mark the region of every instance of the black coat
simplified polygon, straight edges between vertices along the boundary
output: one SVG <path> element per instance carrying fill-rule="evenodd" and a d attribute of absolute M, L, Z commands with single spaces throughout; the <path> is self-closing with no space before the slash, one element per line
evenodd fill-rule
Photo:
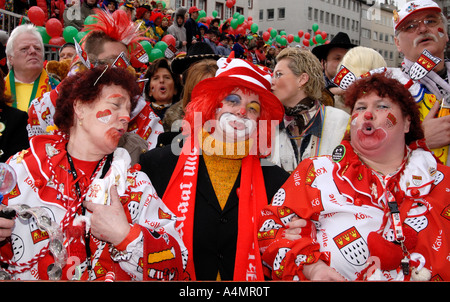
<path fill-rule="evenodd" d="M 30 148 L 29 147 L 28 133 L 26 128 L 27 124 L 28 117 L 27 113 L 18 109 L 9 106 L 3 103 L 0 107 L 0 122 L 4 124 L 5 126 L 4 130 L 1 132 L 0 141 L 0 162 L 5 162 L 9 157 L 22 150 Z"/>
<path fill-rule="evenodd" d="M 236 190 L 240 185 L 240 171 L 223 211 L 217 199 L 202 156 L 200 156 L 195 205 L 193 239 L 193 248 L 195 271 L 197 280 L 216 280 L 219 271 L 222 280 L 233 280 L 238 228 L 238 198 Z M 140 162 L 142 169 L 149 177 L 159 196 L 162 197 L 168 184 L 177 163 L 178 156 L 173 154 L 170 146 L 154 149 L 142 155 Z M 277 166 L 262 166 L 262 168 L 268 201 L 269 203 L 277 191 L 289 177 L 289 173 Z"/>

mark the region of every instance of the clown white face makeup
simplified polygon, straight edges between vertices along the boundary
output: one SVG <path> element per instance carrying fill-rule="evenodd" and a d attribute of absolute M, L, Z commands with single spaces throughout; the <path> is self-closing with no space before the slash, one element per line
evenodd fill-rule
<path fill-rule="evenodd" d="M 223 106 L 217 109 L 216 116 L 216 120 L 218 121 L 216 130 L 214 136 L 222 140 L 225 138 L 227 142 L 240 141 L 247 140 L 256 129 L 258 119 L 260 115 L 260 107 L 259 96 L 253 93 L 245 94 L 239 89 L 225 97 L 221 104 Z"/>
<path fill-rule="evenodd" d="M 401 109 L 399 105 L 391 101 L 391 99 L 379 97 L 376 93 L 372 92 L 357 101 L 353 109 L 351 125 L 351 142 L 356 151 L 367 156 L 376 156 L 382 154 L 397 145 L 404 148 L 405 142 L 405 133 L 409 133 L 410 117 L 403 117 Z"/>
<path fill-rule="evenodd" d="M 81 123 L 76 124 L 77 131 L 80 131 L 85 139 L 107 154 L 115 150 L 121 136 L 127 131 L 128 123 L 130 120 L 130 115 L 131 104 L 129 95 L 122 87 L 115 85 L 103 87 L 103 88 L 97 100 L 90 104 L 76 103 L 75 109 L 78 119 Z"/>

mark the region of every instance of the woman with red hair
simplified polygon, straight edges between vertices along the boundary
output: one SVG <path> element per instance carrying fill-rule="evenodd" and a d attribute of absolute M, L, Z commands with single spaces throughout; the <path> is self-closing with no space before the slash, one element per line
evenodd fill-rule
<path fill-rule="evenodd" d="M 180 155 L 177 144 L 152 150 L 141 156 L 142 171 L 148 174 L 159 195 L 178 218 L 176 227 L 188 249 L 187 273 L 192 280 L 264 280 L 262 267 L 256 234 L 256 219 L 261 209 L 265 206 L 288 176 L 287 172 L 277 166 L 273 166 L 261 159 L 269 155 L 271 148 L 272 136 L 276 131 L 276 127 L 283 118 L 284 110 L 282 104 L 270 91 L 271 75 L 254 65 L 241 59 L 222 58 L 218 62 L 218 69 L 215 77 L 206 79 L 197 84 L 191 93 L 191 102 L 187 105 L 183 129 L 186 138 Z"/>
<path fill-rule="evenodd" d="M 7 207 L 0 212 L 2 217 L 11 212 L 19 216 L 12 222 L 0 217 L 0 240 L 2 245 L 0 252 L 1 275 L 8 273 L 10 278 L 24 280 L 178 280 L 183 278 L 183 255 L 185 249 L 179 235 L 174 228 L 175 220 L 170 211 L 156 194 L 147 176 L 139 170 L 138 166 L 131 166 L 131 157 L 125 149 L 117 147 L 119 140 L 125 133 L 140 90 L 133 76 L 123 68 L 107 67 L 97 67 L 68 77 L 61 83 L 56 104 L 54 120 L 60 130 L 53 135 L 34 136 L 30 141 L 30 149 L 18 153 L 8 161 L 17 174 L 17 184 L 14 190 L 2 200 Z M 161 262 L 158 254 L 163 256 L 165 261 Z M 9 236 L 13 240 L 5 241 Z"/>
<path fill-rule="evenodd" d="M 352 280 L 443 281 L 450 280 L 450 265 L 447 259 L 449 252 L 449 235 L 450 205 L 448 199 L 448 192 L 450 172 L 449 167 L 440 164 L 426 146 L 418 108 L 412 96 L 400 82 L 380 72 L 370 76 L 359 79 L 350 86 L 345 95 L 346 105 L 351 109 L 350 140 L 344 139 L 331 155 L 303 160 L 272 200 L 272 204 L 261 212 L 258 235 L 263 260 L 268 266 L 267 277 L 279 280 Z M 298 217 L 305 221 L 300 234 L 294 237 L 286 229 L 299 221 Z"/>

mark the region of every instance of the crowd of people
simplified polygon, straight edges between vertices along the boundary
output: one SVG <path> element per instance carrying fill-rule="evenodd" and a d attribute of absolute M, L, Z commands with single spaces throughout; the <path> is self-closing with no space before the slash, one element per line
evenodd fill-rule
<path fill-rule="evenodd" d="M 194 6 L 170 12 L 160 1 L 153 3 L 102 1 L 87 0 L 81 4 L 92 10 L 96 22 L 84 26 L 89 31 L 79 44 L 67 43 L 59 51 L 64 72 L 51 71 L 45 63 L 42 37 L 32 24 L 16 26 L 6 44 L 8 71 L 0 85 L 0 160 L 14 168 L 17 184 L 3 198 L 0 213 L 0 279 L 29 280 L 329 280 L 403 280 L 450 281 L 449 244 L 450 219 L 448 149 L 450 143 L 449 64 L 444 55 L 448 41 L 447 20 L 433 0 L 414 0 L 393 12 L 395 44 L 405 57 L 401 68 L 388 68 L 382 56 L 372 49 L 352 44 L 347 34 L 340 32 L 328 43 L 311 49 L 266 45 L 260 36 L 230 35 L 220 20 L 197 22 L 199 10 Z M 154 43 L 169 34 L 176 38 L 176 55 L 132 67 L 142 41 Z M 69 11 L 47 7 L 49 16 Z"/>

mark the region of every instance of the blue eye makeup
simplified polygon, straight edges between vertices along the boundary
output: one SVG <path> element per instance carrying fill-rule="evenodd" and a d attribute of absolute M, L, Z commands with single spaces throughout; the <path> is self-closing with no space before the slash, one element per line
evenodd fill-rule
<path fill-rule="evenodd" d="M 231 95 L 226 96 L 224 100 L 224 101 L 234 104 L 240 104 L 241 102 L 241 97 L 239 95 L 233 94 L 229 94 Z"/>

